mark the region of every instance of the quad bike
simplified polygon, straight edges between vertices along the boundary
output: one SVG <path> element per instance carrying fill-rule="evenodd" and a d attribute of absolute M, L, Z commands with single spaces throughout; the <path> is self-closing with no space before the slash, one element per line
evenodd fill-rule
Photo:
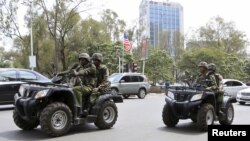
<path fill-rule="evenodd" d="M 13 118 L 16 125 L 20 128 L 24 130 L 31 130 L 35 128 L 40 125 L 42 130 L 50 136 L 61 136 L 67 133 L 73 125 L 77 125 L 87 123 L 93 123 L 100 129 L 108 129 L 112 127 L 116 122 L 118 115 L 117 107 L 115 103 L 119 103 L 123 102 L 122 97 L 118 95 L 114 95 L 107 93 L 100 95 L 96 101 L 96 104 L 90 108 L 86 116 L 82 116 L 79 106 L 77 106 L 76 102 L 76 98 L 72 90 L 71 85 L 67 83 L 63 84 L 56 84 L 62 82 L 62 77 L 55 76 L 52 80 L 53 83 L 48 83 L 28 82 L 20 86 L 19 92 L 14 96 L 15 102 L 15 107 L 13 113 Z"/>
<path fill-rule="evenodd" d="M 169 127 L 173 127 L 177 124 L 180 119 L 190 119 L 197 124 L 198 129 L 203 131 L 207 131 L 209 125 L 213 125 L 214 121 L 218 120 L 221 125 L 228 125 L 232 124 L 234 117 L 234 109 L 232 103 L 236 102 L 235 98 L 227 96 L 224 96 L 223 102 L 222 106 L 217 107 L 216 100 L 214 92 L 201 87 L 201 86 L 190 87 L 186 86 L 174 86 L 167 89 L 166 93 L 166 97 L 165 99 L 166 103 L 163 109 L 162 116 L 163 121 L 165 125 Z"/>

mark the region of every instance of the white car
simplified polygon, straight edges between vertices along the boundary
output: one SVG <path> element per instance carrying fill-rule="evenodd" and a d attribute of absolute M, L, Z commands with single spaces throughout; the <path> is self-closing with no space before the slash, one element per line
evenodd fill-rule
<path fill-rule="evenodd" d="M 225 95 L 230 95 L 228 96 L 236 97 L 237 93 L 241 90 L 248 88 L 250 88 L 250 87 L 245 84 L 242 82 L 238 80 L 232 79 L 223 79 L 224 88 L 225 92 Z"/>
<path fill-rule="evenodd" d="M 242 105 L 243 105 L 247 102 L 250 102 L 250 88 L 246 88 L 248 89 L 241 90 L 237 93 L 237 97 L 236 98 L 238 102 Z"/>

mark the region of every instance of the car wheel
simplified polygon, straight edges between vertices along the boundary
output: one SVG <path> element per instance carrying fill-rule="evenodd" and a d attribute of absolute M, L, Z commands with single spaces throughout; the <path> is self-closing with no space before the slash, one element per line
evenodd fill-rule
<path fill-rule="evenodd" d="M 123 95 L 124 100 L 125 99 L 129 98 L 130 95 L 128 94 L 124 94 L 126 95 Z"/>
<path fill-rule="evenodd" d="M 179 120 L 173 113 L 170 108 L 167 104 L 165 104 L 163 110 L 162 115 L 162 119 L 165 125 L 169 127 L 174 127 L 179 121 Z"/>
<path fill-rule="evenodd" d="M 118 114 L 117 108 L 114 102 L 110 101 L 105 101 L 101 106 L 101 108 L 98 114 L 97 118 L 95 122 L 95 125 L 100 129 L 107 129 L 111 128 L 115 124 L 117 120 Z"/>
<path fill-rule="evenodd" d="M 13 118 L 16 125 L 20 128 L 24 130 L 31 130 L 35 128 L 39 125 L 39 120 L 32 121 L 28 121 L 21 118 L 21 117 L 16 110 L 17 109 L 14 109 L 13 114 Z"/>
<path fill-rule="evenodd" d="M 199 110 L 198 112 L 197 119 L 197 125 L 199 129 L 203 131 L 207 131 L 208 127 L 208 125 L 213 125 L 214 123 L 214 116 L 215 118 L 214 110 L 213 106 L 210 104 L 203 104 Z"/>
<path fill-rule="evenodd" d="M 118 95 L 118 90 L 115 88 L 111 88 L 111 94 L 116 95 Z"/>
<path fill-rule="evenodd" d="M 219 121 L 221 125 L 231 125 L 233 121 L 234 117 L 234 109 L 232 103 L 229 103 L 229 105 L 228 103 L 224 112 L 225 113 L 225 117 L 221 118 L 223 119 Z"/>
<path fill-rule="evenodd" d="M 239 102 L 240 105 L 244 105 L 246 103 L 242 101 Z"/>
<path fill-rule="evenodd" d="M 143 99 L 146 97 L 146 90 L 142 88 L 140 90 L 139 88 L 138 98 Z"/>
<path fill-rule="evenodd" d="M 54 137 L 63 135 L 68 132 L 71 127 L 72 123 L 72 115 L 71 111 L 67 105 L 63 103 L 57 102 L 55 103 L 53 103 L 44 108 L 45 109 L 41 112 L 40 121 L 41 129 L 46 133 L 49 135 Z"/>

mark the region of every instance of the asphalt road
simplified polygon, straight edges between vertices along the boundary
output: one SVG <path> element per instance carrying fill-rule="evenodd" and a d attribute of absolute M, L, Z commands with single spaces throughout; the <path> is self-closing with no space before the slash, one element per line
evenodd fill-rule
<path fill-rule="evenodd" d="M 41 140 L 45 141 L 49 140 L 58 141 L 122 141 L 167 141 L 165 140 L 174 141 L 182 141 L 186 140 L 191 141 L 207 141 L 207 133 L 197 130 L 195 124 L 190 120 L 181 120 L 175 128 L 168 128 L 163 124 L 161 114 L 163 107 L 165 103 L 163 94 L 150 94 L 144 99 L 139 99 L 136 97 L 129 98 L 124 100 L 124 103 L 117 104 L 118 108 L 119 115 L 118 119 L 116 123 L 112 129 L 104 130 L 100 130 L 95 127 L 94 124 L 88 124 L 79 126 L 75 126 L 71 128 L 70 132 L 62 137 L 53 138 L 49 137 L 41 131 L 40 127 L 34 130 L 30 131 L 23 131 L 18 128 L 14 123 L 12 117 L 12 110 L 11 106 L 0 106 L 0 140 L 3 141 L 8 140 L 15 141 L 19 141 L 23 140 L 28 141 Z M 250 105 L 244 105 L 234 104 L 235 112 L 235 118 L 233 124 L 250 124 Z"/>

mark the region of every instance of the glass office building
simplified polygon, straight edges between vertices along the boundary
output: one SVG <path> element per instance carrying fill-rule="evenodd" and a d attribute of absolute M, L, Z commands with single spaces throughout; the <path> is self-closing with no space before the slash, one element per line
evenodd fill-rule
<path fill-rule="evenodd" d="M 176 39 L 176 35 L 183 35 L 183 7 L 178 3 L 160 0 L 142 0 L 141 4 L 140 5 L 140 13 L 139 18 L 141 34 L 141 38 L 148 38 L 149 43 L 154 47 L 160 47 L 164 49 L 169 50 L 171 54 L 175 52 L 174 45 L 177 40 L 180 40 L 180 38 Z"/>

